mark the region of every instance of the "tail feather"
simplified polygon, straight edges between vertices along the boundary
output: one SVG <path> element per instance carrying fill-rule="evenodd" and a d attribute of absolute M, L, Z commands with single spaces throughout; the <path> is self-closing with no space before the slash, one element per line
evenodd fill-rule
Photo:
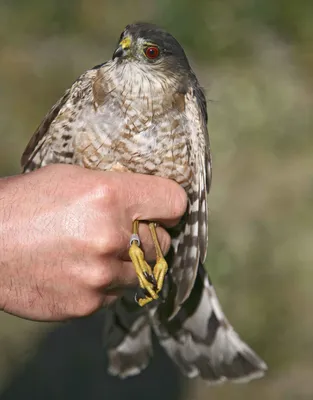
<path fill-rule="evenodd" d="M 123 378 L 138 374 L 147 366 L 152 355 L 151 326 L 160 342 L 168 354 L 179 367 L 184 375 L 193 378 L 198 376 L 212 384 L 229 380 L 237 382 L 246 382 L 252 379 L 262 377 L 267 368 L 266 365 L 248 345 L 244 343 L 229 323 L 224 315 L 212 285 L 209 280 L 201 263 L 200 265 L 194 287 L 189 297 L 184 303 L 176 316 L 169 320 L 167 314 L 162 312 L 162 307 L 167 304 L 153 304 L 149 307 L 140 308 L 134 303 L 133 295 L 119 299 L 108 313 L 106 324 L 106 338 L 109 360 L 109 372 L 113 375 L 117 375 Z"/>
<path fill-rule="evenodd" d="M 108 372 L 112 375 L 118 376 L 122 378 L 139 374 L 142 370 L 146 368 L 152 355 L 151 328 L 146 311 L 138 308 L 134 301 L 133 292 L 130 297 L 124 297 L 120 299 L 114 304 L 114 308 L 107 310 L 107 315 L 105 329 L 105 340 L 109 361 L 109 368 Z"/>
<path fill-rule="evenodd" d="M 156 309 L 149 314 L 153 328 L 161 343 L 169 355 L 176 363 L 184 374 L 191 378 L 199 376 L 211 383 L 216 383 L 228 380 L 243 382 L 263 376 L 264 372 L 267 368 L 265 364 L 248 345 L 243 342 L 226 319 L 217 298 L 213 287 L 209 281 L 202 265 L 200 264 L 197 278 L 190 296 L 174 319 L 167 321 L 160 319 Z"/>

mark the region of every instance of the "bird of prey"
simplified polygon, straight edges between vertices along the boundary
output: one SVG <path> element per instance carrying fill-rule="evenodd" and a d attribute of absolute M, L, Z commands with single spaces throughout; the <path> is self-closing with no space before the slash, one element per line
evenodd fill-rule
<path fill-rule="evenodd" d="M 107 310 L 108 316 L 104 334 L 111 374 L 123 377 L 137 374 L 147 366 L 152 353 L 151 333 L 155 334 L 162 346 L 187 377 L 201 376 L 204 380 L 214 383 L 225 380 L 246 381 L 263 375 L 267 365 L 240 338 L 229 323 L 224 315 L 212 285 L 203 267 L 208 243 L 207 233 L 208 215 L 207 201 L 211 180 L 211 159 L 207 123 L 207 116 L 205 96 L 181 46 L 172 35 L 154 25 L 145 23 L 136 23 L 127 26 L 121 35 L 112 59 L 87 71 L 80 76 L 48 113 L 30 141 L 22 157 L 23 171 L 28 172 L 52 163 L 68 163 L 91 169 L 109 171 L 118 168 L 131 172 L 162 176 L 174 180 L 184 188 L 188 197 L 188 207 L 185 215 L 177 227 L 170 230 L 172 245 L 170 253 L 164 258 L 158 243 L 154 221 L 148 221 L 156 251 L 156 263 L 154 267 L 145 262 L 138 234 L 138 221 L 134 221 L 129 252 L 138 276 L 138 289 L 128 291 Z"/>

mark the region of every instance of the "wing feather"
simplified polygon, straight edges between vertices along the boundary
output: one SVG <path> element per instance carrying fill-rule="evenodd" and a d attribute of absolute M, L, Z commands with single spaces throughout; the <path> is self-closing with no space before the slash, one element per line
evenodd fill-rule
<path fill-rule="evenodd" d="M 73 110 L 78 113 L 76 105 L 88 92 L 92 90 L 92 84 L 97 75 L 97 70 L 105 64 L 101 64 L 89 70 L 82 74 L 55 104 L 46 115 L 30 140 L 21 158 L 21 164 L 24 172 L 28 172 L 48 164 L 64 162 L 64 158 L 55 152 L 53 146 L 56 146 L 56 141 L 53 141 L 54 137 L 58 132 L 59 124 L 64 120 L 69 120 L 73 115 Z M 71 157 L 67 157 L 66 162 L 71 163 Z"/>
<path fill-rule="evenodd" d="M 169 318 L 173 318 L 179 310 L 181 306 L 189 296 L 194 284 L 197 274 L 199 261 L 203 262 L 206 256 L 206 252 L 208 241 L 208 230 L 207 228 L 208 220 L 207 197 L 211 180 L 211 161 L 208 132 L 207 129 L 207 117 L 205 96 L 193 74 L 192 79 L 193 84 L 191 89 L 185 96 L 185 102 L 186 106 L 185 111 L 188 123 L 186 128 L 190 139 L 190 147 L 191 161 L 194 165 L 194 179 L 188 194 L 188 208 L 184 218 L 177 230 L 172 231 L 172 239 L 173 251 L 169 262 L 170 268 L 170 277 L 172 289 L 169 293 L 169 304 L 172 304 L 172 310 L 167 309 Z M 160 307 L 165 311 L 165 307 Z"/>
<path fill-rule="evenodd" d="M 60 98 L 46 115 L 41 123 L 33 135 L 28 144 L 22 156 L 21 160 L 21 164 L 24 172 L 32 170 L 36 168 L 36 163 L 33 161 L 35 157 L 44 145 L 49 135 L 49 130 L 52 123 L 58 115 L 60 111 L 69 98 L 70 94 L 70 89 L 68 89 L 61 98 Z"/>

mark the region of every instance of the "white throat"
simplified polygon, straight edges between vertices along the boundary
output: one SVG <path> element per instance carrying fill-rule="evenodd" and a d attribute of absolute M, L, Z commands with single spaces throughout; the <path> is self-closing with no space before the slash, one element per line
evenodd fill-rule
<path fill-rule="evenodd" d="M 113 61 L 115 65 L 110 68 L 110 74 L 111 82 L 118 91 L 122 92 L 125 97 L 147 97 L 154 98 L 175 92 L 178 86 L 177 78 L 172 77 L 168 77 L 164 75 L 163 71 L 158 71 L 158 69 L 150 67 L 145 64 L 144 65 L 139 62 L 134 61 L 126 62 L 120 64 Z"/>

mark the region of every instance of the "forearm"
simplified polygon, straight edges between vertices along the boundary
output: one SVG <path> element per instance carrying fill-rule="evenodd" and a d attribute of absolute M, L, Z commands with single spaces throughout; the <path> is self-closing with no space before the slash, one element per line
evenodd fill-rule
<path fill-rule="evenodd" d="M 22 176 L 16 176 L 0 179 L 0 309 L 9 311 L 14 310 L 16 305 L 21 310 L 21 315 L 24 309 L 28 309 L 38 296 L 38 291 L 36 292 L 41 283 L 42 276 L 33 277 L 32 264 L 35 258 L 39 243 L 36 239 L 36 233 L 42 236 L 42 231 L 46 225 L 44 220 L 40 227 L 32 224 L 40 208 L 40 201 L 35 186 L 32 186 L 30 181 Z"/>
<path fill-rule="evenodd" d="M 12 249 L 9 244 L 10 242 L 9 238 L 15 235 L 15 232 L 12 232 L 12 218 L 15 218 L 12 214 L 12 209 L 15 202 L 14 195 L 14 191 L 16 194 L 17 185 L 15 185 L 16 177 L 11 177 L 7 178 L 0 178 L 0 309 L 3 310 L 6 308 L 7 299 L 15 297 L 13 294 L 13 287 L 12 277 L 10 276 L 9 269 L 10 257 L 12 260 L 12 255 L 17 249 Z"/>

